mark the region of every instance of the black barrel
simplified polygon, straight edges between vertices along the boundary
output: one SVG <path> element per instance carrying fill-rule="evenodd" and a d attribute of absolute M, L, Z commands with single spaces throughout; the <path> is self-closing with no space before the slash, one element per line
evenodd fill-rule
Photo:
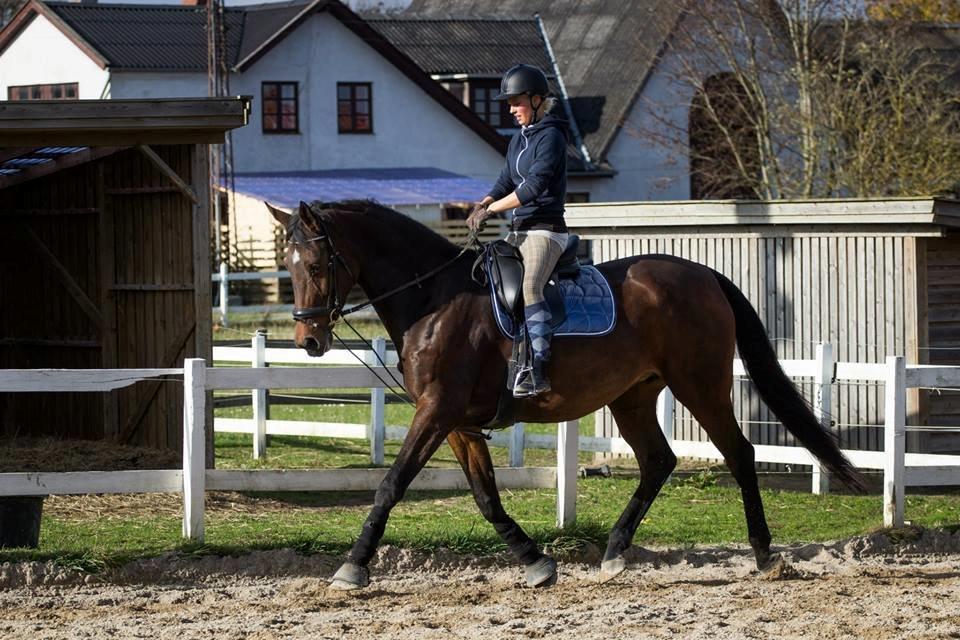
<path fill-rule="evenodd" d="M 39 543 L 40 526 L 44 496 L 31 496 L 27 497 L 0 497 L 0 548 L 19 547 L 37 548 Z"/>

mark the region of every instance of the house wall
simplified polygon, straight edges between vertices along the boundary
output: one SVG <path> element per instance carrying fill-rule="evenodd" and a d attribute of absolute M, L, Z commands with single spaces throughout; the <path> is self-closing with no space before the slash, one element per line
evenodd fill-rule
<path fill-rule="evenodd" d="M 108 96 L 109 72 L 99 66 L 45 17 L 38 15 L 30 23 L 0 56 L 0 100 L 6 100 L 8 87 L 13 86 L 45 84 L 78 83 L 79 99 L 97 99 Z"/>
<path fill-rule="evenodd" d="M 110 79 L 110 97 L 118 99 L 207 97 L 208 93 L 207 77 L 205 73 L 200 73 L 114 72 Z"/>
<path fill-rule="evenodd" d="M 499 173 L 503 157 L 384 58 L 328 13 L 321 13 L 311 18 L 242 74 L 231 79 L 234 93 L 255 95 L 249 126 L 234 132 L 234 142 L 238 151 L 235 168 L 239 172 L 391 167 L 437 167 L 460 174 L 493 181 Z M 261 85 L 262 81 L 295 81 L 299 83 L 300 134 L 263 134 L 261 126 Z M 338 134 L 336 113 L 336 85 L 338 81 L 372 82 L 374 134 Z"/>

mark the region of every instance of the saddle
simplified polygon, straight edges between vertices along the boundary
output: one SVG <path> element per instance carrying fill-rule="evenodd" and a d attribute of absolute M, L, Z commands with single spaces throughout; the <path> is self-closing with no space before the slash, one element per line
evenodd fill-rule
<path fill-rule="evenodd" d="M 483 261 L 487 276 L 501 309 L 509 315 L 514 327 L 523 322 L 522 287 L 524 268 L 521 254 L 515 246 L 503 240 L 488 243 Z M 552 323 L 555 329 L 563 323 L 567 316 L 559 281 L 564 278 L 570 279 L 575 278 L 580 274 L 581 266 L 577 257 L 579 236 L 570 235 L 566 247 L 558 260 L 556 267 L 544 289 L 544 296 L 550 308 L 553 318 Z"/>
<path fill-rule="evenodd" d="M 489 287 L 493 312 L 499 329 L 504 336 L 513 341 L 513 351 L 508 366 L 505 388 L 500 397 L 495 415 L 484 428 L 502 428 L 512 424 L 515 405 L 512 393 L 518 371 L 531 365 L 531 353 L 526 336 L 522 294 L 524 268 L 521 255 L 515 246 L 503 240 L 486 243 L 474 266 L 473 277 L 482 286 Z M 611 288 L 603 274 L 594 266 L 581 265 L 577 258 L 578 237 L 572 234 L 544 290 L 544 296 L 550 308 L 555 336 L 603 336 L 613 330 L 616 320 L 615 304 Z"/>

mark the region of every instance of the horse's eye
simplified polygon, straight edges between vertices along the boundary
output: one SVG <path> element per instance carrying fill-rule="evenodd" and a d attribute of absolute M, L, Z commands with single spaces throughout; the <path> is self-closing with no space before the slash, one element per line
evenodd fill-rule
<path fill-rule="evenodd" d="M 313 264 L 309 266 L 309 271 L 311 275 L 316 275 L 320 273 L 321 271 L 321 266 L 318 264 Z"/>

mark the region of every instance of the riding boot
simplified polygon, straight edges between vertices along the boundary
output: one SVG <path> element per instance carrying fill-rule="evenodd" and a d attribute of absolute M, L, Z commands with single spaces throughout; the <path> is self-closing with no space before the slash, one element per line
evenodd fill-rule
<path fill-rule="evenodd" d="M 514 397 L 535 396 L 550 390 L 551 386 L 545 372 L 546 364 L 551 356 L 550 345 L 553 329 L 551 324 L 552 316 L 547 303 L 543 301 L 525 307 L 526 327 L 529 337 L 532 354 L 532 367 L 518 381 L 514 389 Z"/>

